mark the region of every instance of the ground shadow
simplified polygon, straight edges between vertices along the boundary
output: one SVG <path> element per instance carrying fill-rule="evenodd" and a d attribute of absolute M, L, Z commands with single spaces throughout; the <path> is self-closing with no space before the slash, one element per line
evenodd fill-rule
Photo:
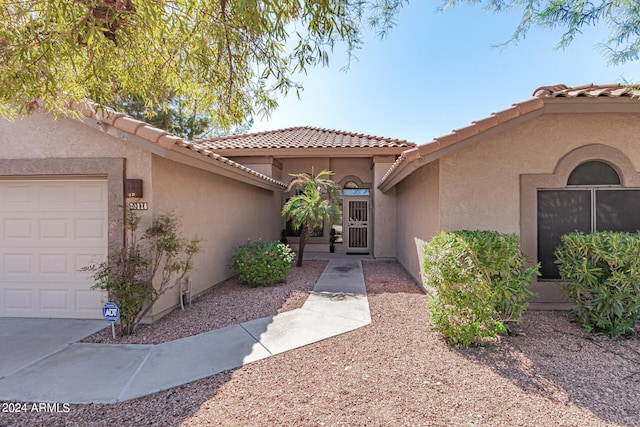
<path fill-rule="evenodd" d="M 389 293 L 425 294 L 424 288 L 416 282 L 403 266 L 396 261 L 363 260 L 362 263 L 367 290 L 367 294 L 371 295 Z"/>
<path fill-rule="evenodd" d="M 526 392 L 536 394 L 552 401 L 559 401 L 585 408 L 603 420 L 609 422 L 640 427 L 640 340 L 637 336 L 630 339 L 611 339 L 602 336 L 586 334 L 578 325 L 570 322 L 566 312 L 551 312 L 531 311 L 526 313 L 517 334 L 503 338 L 500 343 L 488 348 L 473 348 L 457 351 L 464 357 L 485 365 Z"/>

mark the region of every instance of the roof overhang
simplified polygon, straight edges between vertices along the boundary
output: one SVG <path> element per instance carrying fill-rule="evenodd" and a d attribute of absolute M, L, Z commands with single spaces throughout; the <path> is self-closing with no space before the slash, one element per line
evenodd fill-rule
<path fill-rule="evenodd" d="M 468 126 L 454 130 L 451 134 L 436 138 L 430 142 L 406 151 L 401 156 L 391 167 L 378 186 L 381 191 L 385 192 L 392 188 L 419 168 L 451 153 L 473 144 L 490 136 L 503 132 L 508 129 L 541 114 L 545 103 L 537 97 L 532 99 L 516 104 L 505 110 L 494 113 L 483 119 L 473 122 Z"/>
<path fill-rule="evenodd" d="M 508 109 L 494 113 L 466 127 L 454 130 L 451 134 L 436 138 L 430 142 L 404 152 L 391 167 L 378 186 L 381 191 L 386 192 L 410 175 L 419 168 L 456 151 L 505 131 L 513 127 L 543 114 L 626 113 L 640 113 L 640 99 L 633 97 L 621 97 L 552 97 L 543 99 L 536 97 L 520 103 L 514 104 Z"/>
<path fill-rule="evenodd" d="M 544 100 L 545 108 L 545 113 L 640 113 L 640 98 L 632 97 L 623 97 L 619 98 L 605 97 L 596 98 L 580 97 L 576 98 L 557 97 Z"/>
<path fill-rule="evenodd" d="M 273 191 L 283 191 L 287 188 L 286 184 L 260 173 L 209 150 L 199 149 L 192 144 L 153 126 L 109 109 L 96 109 L 94 104 L 88 103 L 77 108 L 84 116 L 83 123 L 99 131 L 118 139 L 123 140 L 151 153 L 165 158 L 227 177 L 242 182 L 265 189 Z"/>

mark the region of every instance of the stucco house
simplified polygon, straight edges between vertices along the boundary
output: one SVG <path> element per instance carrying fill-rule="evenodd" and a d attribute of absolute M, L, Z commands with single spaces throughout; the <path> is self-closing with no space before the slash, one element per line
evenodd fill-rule
<path fill-rule="evenodd" d="M 344 187 L 345 213 L 343 243 L 337 243 L 338 251 L 364 252 L 383 257 L 394 257 L 393 249 L 386 244 L 395 211 L 394 200 L 378 191 L 375 184 L 403 151 L 416 145 L 402 141 L 321 129 L 299 128 L 225 139 L 189 142 L 127 116 L 87 104 L 77 108 L 84 120 L 52 117 L 38 112 L 16 122 L 0 121 L 0 316 L 39 317 L 100 318 L 106 294 L 91 290 L 90 273 L 79 271 L 82 267 L 99 262 L 110 252 L 122 247 L 124 208 L 134 208 L 142 218 L 141 230 L 149 225 L 155 216 L 174 213 L 181 221 L 184 236 L 202 238 L 202 251 L 194 258 L 195 270 L 191 273 L 192 293 L 196 295 L 231 276 L 228 266 L 234 247 L 248 240 L 266 239 L 279 240 L 286 225 L 280 213 L 288 195 L 286 190 L 291 174 L 329 169 L 335 172 L 334 179 Z M 174 289 L 161 297 L 149 315 L 150 320 L 160 317 L 179 304 L 178 290 Z M 325 228 L 309 242 L 308 250 L 329 251 L 329 229 L 343 230 L 343 224 L 327 224 Z M 289 236 L 290 243 L 295 246 L 297 237 Z M 374 209 L 373 200 L 378 202 L 380 209 Z"/>
<path fill-rule="evenodd" d="M 91 109 L 88 104 L 81 110 L 85 120 L 62 118 L 55 120 L 49 115 L 37 112 L 16 122 L 0 121 L 0 316 L 21 317 L 41 317 L 100 318 L 104 293 L 90 290 L 92 282 L 82 267 L 103 260 L 107 253 L 123 246 L 123 210 L 130 205 L 142 216 L 141 229 L 147 228 L 154 216 L 173 213 L 180 219 L 185 237 L 200 237 L 202 252 L 196 256 L 196 268 L 191 274 L 194 295 L 231 276 L 227 267 L 234 246 L 248 239 L 277 239 L 281 228 L 280 203 L 285 184 L 189 143 L 127 116 Z M 179 302 L 176 291 L 163 295 L 150 314 L 151 319 L 161 316 Z"/>
<path fill-rule="evenodd" d="M 395 199 L 393 191 L 384 193 L 376 186 L 402 152 L 417 145 L 407 141 L 339 131 L 306 127 L 288 129 L 194 141 L 194 145 L 202 149 L 213 151 L 252 169 L 288 184 L 295 173 L 328 170 L 333 172 L 332 178 L 342 190 L 343 219 L 340 224 L 327 224 L 324 229 L 313 236 L 307 244 L 307 251 L 329 251 L 329 231 L 332 226 L 338 231 L 337 253 L 369 253 L 377 258 L 395 258 Z M 284 223 L 283 229 L 289 242 L 295 245 L 298 239 Z M 285 193 L 281 202 L 285 203 L 290 194 Z"/>
<path fill-rule="evenodd" d="M 566 308 L 551 255 L 561 233 L 574 230 L 610 229 L 636 231 L 640 226 L 640 145 L 637 141 L 640 105 L 635 91 L 618 85 L 569 87 L 559 85 L 536 89 L 533 97 L 420 146 L 401 140 L 306 127 L 194 141 L 185 141 L 130 117 L 85 105 L 78 109 L 84 120 L 58 118 L 37 112 L 19 122 L 0 121 L 0 316 L 99 318 L 105 295 L 89 289 L 92 281 L 78 269 L 121 247 L 123 240 L 123 216 L 125 207 L 137 208 L 145 226 L 158 214 L 175 213 L 182 221 L 184 234 L 204 239 L 192 275 L 193 292 L 197 294 L 229 277 L 228 263 L 235 245 L 250 239 L 277 239 L 287 227 L 279 212 L 289 196 L 286 187 L 292 173 L 331 170 L 343 191 L 343 218 L 341 224 L 326 224 L 309 243 L 307 251 L 329 251 L 329 230 L 334 227 L 342 237 L 336 252 L 367 253 L 378 259 L 397 259 L 419 282 L 421 246 L 441 230 L 488 229 L 520 234 L 523 250 L 532 262 L 542 262 L 543 276 L 534 280 L 533 290 L 540 295 L 531 307 Z M 177 292 L 165 294 L 152 310 L 151 319 L 158 318 L 179 303 Z M 288 238 L 295 251 L 296 238 L 289 229 Z"/>
<path fill-rule="evenodd" d="M 639 91 L 615 85 L 569 87 L 559 85 L 537 88 L 531 99 L 521 102 L 418 147 L 405 151 L 378 184 L 380 191 L 396 193 L 396 258 L 418 280 L 420 276 L 419 257 L 421 245 L 441 230 L 484 229 L 519 234 L 523 251 L 533 263 L 542 262 L 542 276 L 534 279 L 532 290 L 539 294 L 531 308 L 568 308 L 554 264 L 553 252 L 562 234 L 572 231 L 612 230 L 634 232 L 640 228 L 640 109 Z"/>

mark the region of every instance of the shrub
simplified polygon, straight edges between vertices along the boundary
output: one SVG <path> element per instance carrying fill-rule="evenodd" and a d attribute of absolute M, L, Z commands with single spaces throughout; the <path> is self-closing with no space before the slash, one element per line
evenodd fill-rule
<path fill-rule="evenodd" d="M 435 331 L 440 332 L 448 343 L 463 348 L 475 343 L 480 345 L 485 338 L 495 338 L 499 334 L 507 333 L 512 323 L 517 323 L 528 306 L 528 300 L 533 294 L 528 290 L 533 274 L 538 272 L 539 266 L 524 268 L 525 259 L 520 250 L 518 236 L 514 234 L 506 234 L 490 231 L 464 231 L 442 232 L 433 238 L 424 248 L 424 276 L 430 296 L 429 301 L 430 320 Z"/>
<path fill-rule="evenodd" d="M 199 251 L 199 239 L 187 239 L 182 236 L 179 230 L 180 223 L 176 217 L 168 215 L 162 215 L 156 218 L 140 237 L 138 231 L 141 218 L 134 212 L 126 210 L 125 221 L 126 238 L 124 248 L 109 255 L 108 260 L 100 264 L 87 266 L 81 270 L 91 272 L 95 283 L 91 289 L 107 290 L 110 299 L 120 308 L 121 335 L 133 334 L 144 317 L 160 297 L 169 290 L 179 285 L 189 271 L 193 268 L 192 263 L 193 256 Z"/>
<path fill-rule="evenodd" d="M 256 287 L 262 285 L 271 285 L 286 281 L 286 275 L 292 264 L 295 256 L 291 249 L 288 245 L 275 241 L 257 241 L 255 242 L 248 242 L 238 247 L 232 258 L 230 267 L 239 282 L 243 284 L 247 284 L 251 287 Z"/>
<path fill-rule="evenodd" d="M 562 279 L 568 282 L 565 291 L 574 304 L 572 312 L 576 318 L 587 331 L 600 331 L 612 337 L 633 334 L 640 315 L 640 238 L 638 234 L 612 232 L 579 233 L 575 232 L 562 236 L 562 243 L 555 252 L 560 273 Z"/>

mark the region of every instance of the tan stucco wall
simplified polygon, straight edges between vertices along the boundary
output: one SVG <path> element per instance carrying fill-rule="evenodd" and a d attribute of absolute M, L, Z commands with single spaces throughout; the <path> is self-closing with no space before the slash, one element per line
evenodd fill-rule
<path fill-rule="evenodd" d="M 463 229 L 487 229 L 520 234 L 520 174 L 552 173 L 558 161 L 566 154 L 578 147 L 591 144 L 602 144 L 617 148 L 629 156 L 637 168 L 640 163 L 640 148 L 636 128 L 640 115 L 628 114 L 546 114 L 494 137 L 468 147 L 442 159 L 440 172 L 442 229 L 447 230 Z"/>
<path fill-rule="evenodd" d="M 248 167 L 253 170 L 275 179 L 280 180 L 282 179 L 282 163 L 270 156 L 250 156 L 246 157 L 229 157 L 230 159 Z"/>
<path fill-rule="evenodd" d="M 524 174 L 552 174 L 561 158 L 576 149 L 585 145 L 598 144 L 614 148 L 628 157 L 637 171 L 640 165 L 640 147 L 638 143 L 637 126 L 640 114 L 626 114 L 566 113 L 562 114 L 544 114 L 496 135 L 479 141 L 440 159 L 439 172 L 439 185 L 440 203 L 439 207 L 440 229 L 448 231 L 460 229 L 479 229 L 494 230 L 521 235 L 521 179 Z M 424 228 L 425 219 L 419 219 L 418 212 L 405 212 L 411 209 L 406 206 L 407 195 L 416 196 L 416 191 L 406 190 L 425 173 L 424 166 L 398 185 L 398 230 L 409 224 L 414 227 Z M 412 233 L 399 232 L 398 258 L 414 275 L 417 270 L 413 262 L 418 258 L 407 253 L 411 245 Z M 543 287 L 537 286 L 541 302 L 558 302 L 557 283 L 545 283 Z M 536 260 L 536 246 L 529 243 L 522 247 L 531 260 Z M 525 240 L 537 239 L 535 224 L 525 229 Z M 434 233 L 432 228 L 421 232 L 426 241 Z M 424 203 L 414 204 L 414 209 L 424 208 Z M 432 178 L 423 177 L 425 182 Z M 417 183 L 416 187 L 425 185 Z"/>
<path fill-rule="evenodd" d="M 189 238 L 196 237 L 203 239 L 201 243 L 201 251 L 194 259 L 194 270 L 190 273 L 194 295 L 232 276 L 228 266 L 235 247 L 249 240 L 278 240 L 280 236 L 280 193 L 262 189 L 205 171 L 189 167 L 154 155 L 152 176 L 154 191 L 153 197 L 154 215 L 175 214 L 180 220 L 184 236 Z M 177 288 L 164 296 L 157 304 L 153 311 L 155 315 L 163 313 L 166 309 L 179 304 Z"/>
<path fill-rule="evenodd" d="M 396 239 L 397 243 L 397 259 L 417 281 L 421 284 L 421 246 L 440 230 L 439 162 L 436 161 L 419 169 L 400 183 L 396 188 L 396 197 L 397 205 L 396 209 L 397 231 Z"/>
<path fill-rule="evenodd" d="M 143 179 L 145 196 L 150 195 L 151 157 L 149 153 L 126 142 L 91 128 L 78 120 L 61 117 L 55 120 L 51 115 L 36 112 L 26 118 L 10 122 L 0 118 L 0 159 L 3 163 L 5 171 L 2 175 L 56 176 L 63 175 L 108 175 L 109 185 L 109 251 L 118 250 L 122 245 L 122 214 L 124 206 L 123 181 L 124 177 Z M 143 224 L 149 224 L 151 220 L 151 211 L 142 211 Z"/>
<path fill-rule="evenodd" d="M 394 188 L 384 193 L 375 186 L 372 189 L 372 201 L 374 208 L 372 211 L 373 221 L 373 254 L 375 258 L 396 258 L 396 189 Z M 387 172 L 395 160 L 393 156 L 375 157 L 373 168 L 374 182 L 380 182 L 385 173 Z"/>
<path fill-rule="evenodd" d="M 123 206 L 130 201 L 146 202 L 149 209 L 136 211 L 143 219 L 139 228 L 144 231 L 154 216 L 165 213 L 174 213 L 181 219 L 184 236 L 203 238 L 202 251 L 195 260 L 195 270 L 191 273 L 194 295 L 231 276 L 228 266 L 233 247 L 249 239 L 279 239 L 281 193 L 262 189 L 156 156 L 135 145 L 147 143 L 133 139 L 134 143 L 104 133 L 79 121 L 63 118 L 56 120 L 46 114 L 35 113 L 25 119 L 12 122 L 0 120 L 0 176 L 25 175 L 109 175 L 109 220 L 110 224 L 109 251 L 119 250 L 122 246 L 122 226 Z M 143 197 L 139 199 L 124 199 L 123 178 L 143 179 Z M 149 316 L 156 318 L 179 303 L 176 289 L 162 298 L 153 309 Z"/>
<path fill-rule="evenodd" d="M 290 182 L 292 178 L 289 174 L 307 173 L 311 173 L 312 170 L 317 173 L 323 170 L 331 170 L 330 159 L 328 158 L 287 158 L 283 159 L 279 159 L 282 164 L 282 181 L 286 183 Z"/>
<path fill-rule="evenodd" d="M 336 182 L 341 182 L 347 177 L 354 176 L 358 177 L 363 183 L 372 183 L 373 176 L 372 175 L 372 162 L 370 158 L 334 158 L 330 160 L 330 168 L 334 173 L 333 180 Z"/>
<path fill-rule="evenodd" d="M 0 118 L 0 158 L 7 159 L 46 158 L 64 158 L 111 157 L 127 158 L 125 175 L 129 178 L 138 178 L 142 179 L 150 177 L 151 165 L 151 157 L 149 153 L 130 144 L 108 135 L 95 130 L 74 119 L 62 118 L 55 119 L 50 115 L 42 113 L 35 113 L 23 119 L 10 122 Z"/>

